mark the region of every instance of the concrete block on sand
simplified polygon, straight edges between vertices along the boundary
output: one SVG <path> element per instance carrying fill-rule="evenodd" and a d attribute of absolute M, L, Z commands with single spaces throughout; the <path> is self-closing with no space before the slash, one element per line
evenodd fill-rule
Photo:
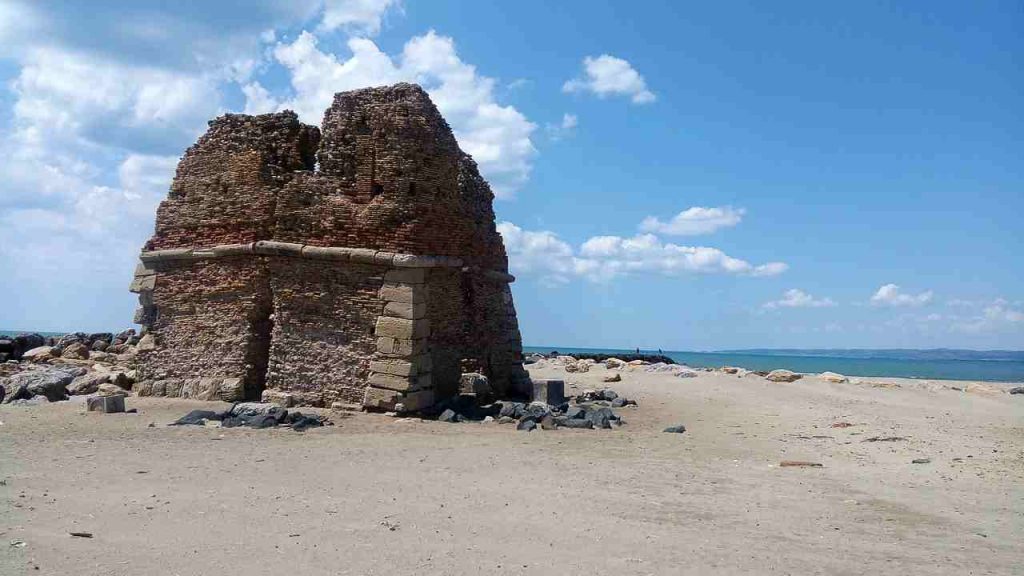
<path fill-rule="evenodd" d="M 87 410 L 91 412 L 114 413 L 121 413 L 125 412 L 124 396 L 119 395 L 115 396 L 100 396 L 89 398 L 87 402 Z"/>

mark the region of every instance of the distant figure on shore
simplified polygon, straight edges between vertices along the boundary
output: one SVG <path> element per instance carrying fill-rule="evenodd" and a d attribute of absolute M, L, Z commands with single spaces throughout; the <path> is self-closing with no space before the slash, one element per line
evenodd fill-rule
<path fill-rule="evenodd" d="M 638 355 L 640 354 L 640 350 L 637 346 L 636 350 L 636 354 Z"/>

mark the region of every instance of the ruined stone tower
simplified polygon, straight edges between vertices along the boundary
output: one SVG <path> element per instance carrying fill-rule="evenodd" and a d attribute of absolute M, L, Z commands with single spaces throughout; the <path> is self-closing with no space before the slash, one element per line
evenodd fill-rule
<path fill-rule="evenodd" d="M 340 402 L 376 409 L 420 410 L 456 392 L 462 371 L 484 372 L 498 395 L 520 394 L 528 384 L 510 289 L 505 250 L 495 226 L 491 191 L 471 157 L 461 151 L 447 124 L 424 91 L 414 84 L 338 93 L 324 117 L 322 130 L 300 123 L 292 111 L 257 116 L 228 115 L 212 120 L 208 131 L 181 159 L 168 195 L 157 211 L 155 234 L 144 247 L 132 289 L 141 299 L 136 319 L 148 333 L 139 347 L 139 394 L 232 400 L 264 398 L 320 407 Z"/>

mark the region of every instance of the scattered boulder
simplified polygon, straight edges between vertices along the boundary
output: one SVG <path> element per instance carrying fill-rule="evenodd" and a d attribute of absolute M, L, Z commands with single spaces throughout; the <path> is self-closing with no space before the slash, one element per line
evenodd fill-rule
<path fill-rule="evenodd" d="M 827 371 L 822 373 L 817 377 L 828 382 L 837 383 L 846 383 L 850 380 L 846 376 L 836 373 Z"/>
<path fill-rule="evenodd" d="M 96 391 L 98 395 L 106 397 L 117 396 L 126 396 L 130 393 L 116 384 L 107 382 L 99 385 Z"/>
<path fill-rule="evenodd" d="M 89 358 L 89 348 L 83 343 L 79 341 L 72 342 L 62 349 L 61 356 L 62 358 L 73 359 L 79 359 L 84 360 Z"/>
<path fill-rule="evenodd" d="M 594 425 L 591 420 L 584 418 L 574 418 L 566 416 L 558 416 L 554 418 L 555 425 L 562 428 L 579 429 L 593 429 Z"/>
<path fill-rule="evenodd" d="M 90 347 L 92 351 L 96 351 L 101 352 L 107 349 L 110 344 L 108 341 L 97 339 L 92 343 L 91 347 Z"/>
<path fill-rule="evenodd" d="M 38 346 L 27 351 L 22 354 L 21 359 L 30 362 L 40 362 L 60 356 L 53 346 Z"/>
<path fill-rule="evenodd" d="M 232 406 L 228 413 L 229 416 L 244 417 L 253 417 L 270 413 L 278 413 L 283 411 L 282 407 L 274 403 L 252 402 L 242 402 Z"/>
<path fill-rule="evenodd" d="M 9 377 L 6 383 L 13 389 L 20 389 L 23 385 L 30 396 L 44 395 L 49 401 L 61 401 L 67 398 L 66 388 L 74 379 L 79 374 L 74 371 L 59 369 L 36 369 L 20 372 Z"/>
<path fill-rule="evenodd" d="M 694 378 L 698 376 L 697 372 L 691 369 L 684 369 L 676 372 L 675 376 L 679 378 Z"/>
<path fill-rule="evenodd" d="M 67 386 L 67 390 L 70 395 L 84 395 L 96 393 L 100 385 L 109 382 L 111 377 L 110 373 L 92 373 L 77 377 Z"/>
<path fill-rule="evenodd" d="M 680 434 L 685 432 L 686 430 L 685 426 L 680 424 L 681 425 L 672 426 L 668 427 L 663 430 L 664 433 L 676 433 Z"/>
<path fill-rule="evenodd" d="M 802 375 L 788 370 L 781 369 L 777 370 L 774 370 L 768 373 L 766 377 L 769 380 L 775 382 L 793 382 L 802 378 Z"/>
<path fill-rule="evenodd" d="M 103 363 L 108 363 L 108 364 L 117 362 L 119 358 L 115 354 L 102 351 L 92 351 L 89 355 L 89 360 L 94 362 Z"/>
<path fill-rule="evenodd" d="M 737 374 L 741 369 L 741 368 L 729 366 L 725 366 L 720 369 L 720 371 L 726 374 Z"/>
<path fill-rule="evenodd" d="M 603 382 L 608 383 L 620 382 L 622 379 L 620 373 L 615 373 L 610 375 L 604 376 L 602 379 Z"/>
<path fill-rule="evenodd" d="M 605 364 L 606 368 L 611 369 L 619 369 L 623 368 L 627 366 L 627 362 L 623 360 L 613 357 L 605 360 Z"/>
<path fill-rule="evenodd" d="M 1015 395 L 1020 394 L 1024 394 L 1024 386 L 1019 386 L 1012 388 L 1009 390 L 1009 394 Z"/>

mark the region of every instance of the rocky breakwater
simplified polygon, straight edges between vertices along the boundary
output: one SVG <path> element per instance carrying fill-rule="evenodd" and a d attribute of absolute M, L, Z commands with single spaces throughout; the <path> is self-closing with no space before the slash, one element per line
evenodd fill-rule
<path fill-rule="evenodd" d="M 0 366 L 0 403 L 16 405 L 36 405 L 67 400 L 70 396 L 129 396 L 135 381 L 134 361 L 136 350 L 141 341 L 133 329 L 119 333 L 73 333 L 58 337 L 45 337 L 38 334 L 23 334 L 10 338 L 0 339 L 0 348 L 6 356 Z"/>

